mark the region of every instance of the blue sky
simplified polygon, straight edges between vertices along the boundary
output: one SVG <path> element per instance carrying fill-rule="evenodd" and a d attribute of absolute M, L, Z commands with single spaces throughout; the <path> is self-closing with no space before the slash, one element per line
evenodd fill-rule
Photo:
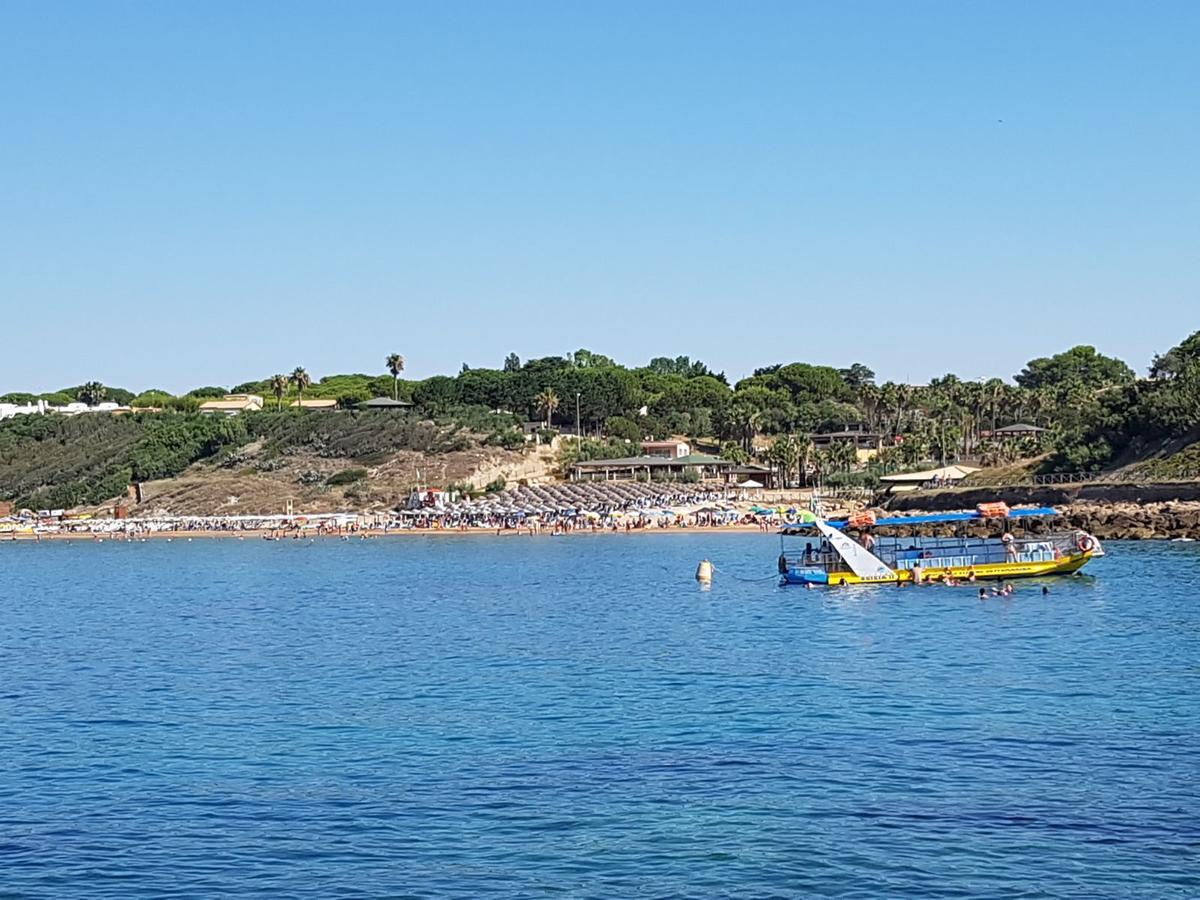
<path fill-rule="evenodd" d="M 1200 53 L 1198 2 L 494 3 L 29 3 L 0 5 L 0 332 L 0 390 L 48 389 L 92 379 L 134 388 L 228 384 L 304 365 L 314 374 L 380 370 L 387 352 L 405 353 L 412 377 L 499 364 L 510 350 L 525 358 L 589 347 L 636 365 L 655 355 L 689 354 L 737 377 L 767 362 L 868 363 L 884 378 L 1011 376 L 1029 358 L 1088 342 L 1138 368 L 1200 326 Z"/>

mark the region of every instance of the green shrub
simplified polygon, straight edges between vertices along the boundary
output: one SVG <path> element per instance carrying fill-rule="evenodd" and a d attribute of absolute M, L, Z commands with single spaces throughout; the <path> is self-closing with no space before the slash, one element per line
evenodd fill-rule
<path fill-rule="evenodd" d="M 326 479 L 326 484 L 330 486 L 336 486 L 347 485 L 365 479 L 369 472 L 364 468 L 347 468 L 333 475 Z"/>
<path fill-rule="evenodd" d="M 636 443 L 641 441 L 643 435 L 641 427 L 631 419 L 623 416 L 612 416 L 605 420 L 605 432 L 612 439 L 625 440 Z"/>
<path fill-rule="evenodd" d="M 508 450 L 514 450 L 525 446 L 526 439 L 523 433 L 512 429 L 507 429 L 502 431 L 493 431 L 484 441 L 485 445 L 498 446 Z"/>

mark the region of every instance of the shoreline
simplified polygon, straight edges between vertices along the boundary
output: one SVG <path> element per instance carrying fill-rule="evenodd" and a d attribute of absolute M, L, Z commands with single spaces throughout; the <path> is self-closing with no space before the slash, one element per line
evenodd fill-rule
<path fill-rule="evenodd" d="M 547 530 L 535 533 L 527 529 L 508 529 L 498 530 L 490 528 L 448 529 L 365 529 L 345 534 L 282 534 L 272 539 L 270 530 L 225 530 L 161 531 L 130 535 L 96 532 L 30 534 L 24 533 L 0 536 L 0 545 L 11 543 L 69 542 L 94 543 L 137 543 L 145 541 L 234 540 L 265 540 L 272 542 L 328 541 L 332 542 L 401 537 L 440 536 L 472 537 L 477 536 L 535 538 L 616 535 L 614 536 L 730 533 L 775 536 L 774 530 L 764 531 L 755 525 L 728 525 L 724 526 L 694 526 L 622 530 L 602 529 L 581 529 L 558 533 Z"/>
<path fill-rule="evenodd" d="M 553 537 L 581 535 L 690 534 L 776 534 L 777 523 L 764 528 L 759 524 L 739 521 L 716 524 L 624 527 L 579 528 L 557 532 L 550 526 L 534 531 L 526 527 L 503 528 L 472 526 L 465 528 L 386 528 L 371 526 L 343 526 L 340 531 L 328 525 L 324 531 L 275 528 L 215 528 L 135 531 L 128 535 L 121 528 L 37 533 L 16 530 L 0 532 L 0 544 L 57 541 L 121 542 L 193 540 L 346 540 L 425 536 Z M 1145 503 L 1080 501 L 1060 506 L 1056 516 L 1022 522 L 1020 527 L 1034 535 L 1054 531 L 1084 530 L 1102 540 L 1149 540 L 1200 539 L 1200 501 L 1183 500 Z M 911 530 L 918 536 L 952 535 L 960 531 L 976 536 L 986 536 L 994 528 L 988 521 L 953 524 L 915 524 Z M 917 515 L 946 511 L 936 508 L 945 504 L 933 503 L 930 510 L 905 509 L 900 516 Z M 908 531 L 902 525 L 879 529 L 882 535 Z"/>

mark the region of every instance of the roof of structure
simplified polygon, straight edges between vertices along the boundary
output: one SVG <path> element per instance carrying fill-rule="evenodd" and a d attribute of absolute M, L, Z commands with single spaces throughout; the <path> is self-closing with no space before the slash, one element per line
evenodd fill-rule
<path fill-rule="evenodd" d="M 692 466 L 734 466 L 733 462 L 717 457 L 701 454 L 691 454 L 681 457 L 665 457 L 643 456 L 593 460 L 576 462 L 574 467 L 594 469 L 615 468 L 630 468 Z"/>
<path fill-rule="evenodd" d="M 413 406 L 411 402 L 397 400 L 385 397 L 376 397 L 358 404 L 360 408 L 407 408 Z"/>
<path fill-rule="evenodd" d="M 937 469 L 883 476 L 879 481 L 892 483 L 899 482 L 914 482 L 921 483 L 936 480 L 951 481 L 960 480 L 975 472 L 981 471 L 979 468 L 961 465 L 950 465 Z"/>

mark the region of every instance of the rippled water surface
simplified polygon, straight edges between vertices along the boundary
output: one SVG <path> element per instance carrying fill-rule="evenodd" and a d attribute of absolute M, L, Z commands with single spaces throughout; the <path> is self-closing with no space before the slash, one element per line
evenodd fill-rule
<path fill-rule="evenodd" d="M 344 543 L 225 541 L 0 546 L 0 895 L 25 896 L 747 896 L 1195 896 L 1200 890 L 1200 552 L 1195 545 L 1117 545 L 1084 578 L 1021 584 L 1014 598 L 979 602 L 971 588 L 879 588 L 810 592 L 733 578 L 771 574 L 778 545 L 772 536 L 732 534 L 547 538 L 419 537 Z M 713 590 L 701 591 L 690 577 L 704 555 L 720 567 Z"/>

